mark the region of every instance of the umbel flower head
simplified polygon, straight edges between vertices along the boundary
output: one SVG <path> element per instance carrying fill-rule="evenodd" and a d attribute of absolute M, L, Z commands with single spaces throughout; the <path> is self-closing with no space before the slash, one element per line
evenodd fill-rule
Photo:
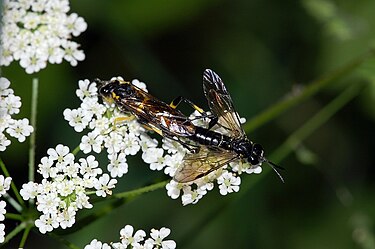
<path fill-rule="evenodd" d="M 97 196 L 104 197 L 112 194 L 112 190 L 117 182 L 117 179 L 111 179 L 108 174 L 103 174 L 102 170 L 98 166 L 99 164 L 91 154 L 85 158 L 80 158 L 77 163 L 74 156 L 69 150 L 67 146 L 59 144 L 54 149 L 50 148 L 47 152 L 48 156 L 42 158 L 37 171 L 44 177 L 41 183 L 30 182 L 23 185 L 20 193 L 24 200 L 37 198 L 37 210 L 42 213 L 35 223 L 41 233 L 49 232 L 59 227 L 66 229 L 74 224 L 77 211 L 81 209 L 89 209 L 93 207 L 89 200 L 89 194 L 94 192 Z"/>
<path fill-rule="evenodd" d="M 145 231 L 141 230 L 134 231 L 134 229 L 131 225 L 127 225 L 120 230 L 120 242 L 111 242 L 110 244 L 104 243 L 96 239 L 93 239 L 90 244 L 86 245 L 83 249 L 111 249 L 109 248 L 118 249 L 132 248 L 143 249 L 176 249 L 176 242 L 172 240 L 164 240 L 170 234 L 171 230 L 168 228 L 163 227 L 159 230 L 155 229 L 151 229 L 150 238 L 145 239 L 146 235 Z"/>
<path fill-rule="evenodd" d="M 18 61 L 23 68 L 30 74 L 38 71 L 46 67 L 47 62 L 54 64 L 60 64 L 63 59 L 69 62 L 72 66 L 76 66 L 78 61 L 84 60 L 85 56 L 83 51 L 79 50 L 79 45 L 75 42 L 70 40 L 73 36 L 77 36 L 87 29 L 87 25 L 83 18 L 74 13 L 68 15 L 69 8 L 69 0 L 31 0 L 27 1 L 9 0 L 3 1 L 3 10 L 1 23 L 0 44 L 0 66 L 8 66 L 13 60 Z"/>
<path fill-rule="evenodd" d="M 20 142 L 24 142 L 27 136 L 29 136 L 33 131 L 33 127 L 29 125 L 29 120 L 25 118 L 18 120 L 14 119 L 12 116 L 19 113 L 21 105 L 21 97 L 14 95 L 14 90 L 10 88 L 10 81 L 4 77 L 0 77 L 0 151 L 5 151 L 7 146 L 9 146 L 11 142 L 5 134 L 5 132 L 10 136 L 16 138 Z"/>
<path fill-rule="evenodd" d="M 76 94 L 82 102 L 79 108 L 75 109 L 66 109 L 64 112 L 64 117 L 77 132 L 85 132 L 81 139 L 80 148 L 84 153 L 98 153 L 105 151 L 108 155 L 108 162 L 107 169 L 111 177 L 121 177 L 128 172 L 127 156 L 136 154 L 141 151 L 143 161 L 148 164 L 151 170 L 163 171 L 168 176 L 173 177 L 183 161 L 185 155 L 187 151 L 181 144 L 173 140 L 166 138 L 162 138 L 160 146 L 157 139 L 150 136 L 150 132 L 137 122 L 137 120 L 128 113 L 121 112 L 114 104 L 102 103 L 98 94 L 98 87 L 95 82 L 91 82 L 88 80 L 80 80 Z M 168 196 L 174 199 L 181 197 L 183 205 L 191 204 L 195 204 L 209 191 L 214 188 L 214 181 L 218 184 L 220 194 L 225 195 L 239 191 L 241 182 L 240 175 L 243 173 L 261 173 L 262 169 L 259 164 L 254 166 L 244 161 L 239 161 L 228 164 L 200 179 L 189 183 L 181 183 L 171 180 L 166 186 Z M 196 126 L 207 126 L 209 120 L 197 117 L 202 114 L 195 112 L 189 117 Z M 136 80 L 132 80 L 132 84 L 145 91 L 147 91 L 145 83 Z M 116 120 L 123 120 L 120 123 Z"/>

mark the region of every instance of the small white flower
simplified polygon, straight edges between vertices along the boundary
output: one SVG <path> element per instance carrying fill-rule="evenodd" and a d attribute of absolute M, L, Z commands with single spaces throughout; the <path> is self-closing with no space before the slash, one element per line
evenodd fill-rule
<path fill-rule="evenodd" d="M 6 212 L 5 206 L 6 208 L 6 202 L 4 201 L 0 201 L 0 221 L 4 221 Z"/>
<path fill-rule="evenodd" d="M 88 134 L 83 136 L 81 139 L 80 148 L 85 154 L 90 153 L 92 150 L 97 153 L 100 153 L 102 149 L 102 144 L 104 140 L 104 136 L 98 134 L 97 132 L 93 131 L 94 132 L 89 132 Z"/>
<path fill-rule="evenodd" d="M 0 133 L 0 151 L 5 151 L 6 147 L 10 145 L 11 143 L 11 141 L 7 139 L 7 138 L 4 134 Z"/>
<path fill-rule="evenodd" d="M 95 239 L 91 241 L 90 244 L 87 245 L 83 248 L 86 249 L 110 249 L 111 247 L 106 243 L 101 243 L 103 242 L 96 240 L 98 239 Z"/>
<path fill-rule="evenodd" d="M 183 161 L 184 155 L 184 153 L 176 153 L 174 154 L 165 156 L 165 162 L 166 166 L 164 169 L 164 173 L 172 177 L 174 176 L 177 170 L 181 165 Z"/>
<path fill-rule="evenodd" d="M 135 244 L 143 241 L 146 234 L 143 230 L 139 230 L 137 231 L 134 233 L 134 228 L 130 225 L 126 225 L 123 229 L 120 230 L 120 235 L 121 243 L 126 245 L 127 246 L 129 245 L 134 246 Z M 133 232 L 134 234 L 133 236 Z"/>
<path fill-rule="evenodd" d="M 180 195 L 181 190 L 182 188 L 182 184 L 179 184 L 179 183 L 172 180 L 167 185 L 166 183 L 167 195 L 169 196 L 173 199 L 177 199 Z"/>
<path fill-rule="evenodd" d="M 104 145 L 107 149 L 107 151 L 109 154 L 116 153 L 120 152 L 123 146 L 123 138 L 121 135 L 112 132 L 106 140 Z"/>
<path fill-rule="evenodd" d="M 43 157 L 41 160 L 41 162 L 38 166 L 38 173 L 43 174 L 41 175 L 45 178 L 51 177 L 55 177 L 57 172 L 57 169 L 54 167 L 52 167 L 53 163 L 54 163 L 53 160 L 47 157 Z"/>
<path fill-rule="evenodd" d="M 259 165 L 254 165 L 256 166 L 251 166 L 250 168 L 246 170 L 246 173 L 251 174 L 251 173 L 260 174 L 262 171 L 262 167 Z"/>
<path fill-rule="evenodd" d="M 38 205 L 37 206 L 37 210 L 42 212 L 45 214 L 56 214 L 57 212 L 57 210 L 61 200 L 58 196 L 57 193 L 47 193 L 49 194 L 38 195 L 37 198 Z"/>
<path fill-rule="evenodd" d="M 9 115 L 16 114 L 18 114 L 20 110 L 19 108 L 21 107 L 21 98 L 12 94 L 11 94 L 6 97 L 0 102 L 0 107 L 5 109 Z"/>
<path fill-rule="evenodd" d="M 146 92 L 148 92 L 146 86 L 146 84 L 142 82 L 138 81 L 140 80 L 135 79 L 133 80 L 132 80 L 131 84 L 132 84 Z"/>
<path fill-rule="evenodd" d="M 66 61 L 70 62 L 71 66 L 76 66 L 78 63 L 78 61 L 82 61 L 85 59 L 85 55 L 82 50 L 80 50 L 78 49 L 79 45 L 75 42 L 65 40 L 61 44 L 63 48 L 65 53 L 64 58 Z"/>
<path fill-rule="evenodd" d="M 106 131 L 108 130 L 110 125 L 112 124 L 107 117 L 98 117 L 97 119 L 93 119 L 89 124 L 89 128 L 94 130 L 93 132 L 100 134 L 103 132 L 101 131 Z"/>
<path fill-rule="evenodd" d="M 40 71 L 40 70 L 45 68 L 47 64 L 46 63 L 48 56 L 47 54 L 38 53 L 39 51 L 33 49 L 28 47 L 25 52 L 20 58 L 20 63 L 21 67 L 25 68 L 26 72 L 26 73 L 31 74 Z"/>
<path fill-rule="evenodd" d="M 80 168 L 80 172 L 83 176 L 83 177 L 87 179 L 92 177 L 96 177 L 98 175 L 102 174 L 102 169 L 98 167 L 99 165 L 100 164 L 96 161 L 94 156 L 91 155 L 86 158 L 87 159 L 81 158 L 80 157 L 79 161 L 81 165 Z"/>
<path fill-rule="evenodd" d="M 17 138 L 19 142 L 24 142 L 26 138 L 26 136 L 30 136 L 30 135 L 33 131 L 33 127 L 29 125 L 29 120 L 25 118 L 24 119 L 18 120 L 14 120 L 7 129 L 7 133 L 11 136 Z"/>
<path fill-rule="evenodd" d="M 39 217 L 39 219 L 35 220 L 35 225 L 39 230 L 42 234 L 45 234 L 47 232 L 51 232 L 53 229 L 58 227 L 59 225 L 57 214 L 53 214 L 52 213 L 48 214 L 44 214 Z"/>
<path fill-rule="evenodd" d="M 29 182 L 27 183 L 22 185 L 22 190 L 21 188 L 20 193 L 23 199 L 26 200 L 33 199 L 37 196 L 38 192 L 38 184 L 33 182 Z"/>
<path fill-rule="evenodd" d="M 123 141 L 124 143 L 123 145 L 125 149 L 124 148 L 124 152 L 128 155 L 135 155 L 140 149 L 139 141 L 138 137 L 133 134 L 134 133 L 130 133 L 125 136 L 124 137 Z"/>
<path fill-rule="evenodd" d="M 69 30 L 73 35 L 73 36 L 77 36 L 87 29 L 87 24 L 82 17 L 80 17 L 75 13 L 73 13 L 68 17 L 67 22 L 67 27 Z"/>
<path fill-rule="evenodd" d="M 237 177 L 233 174 L 227 171 L 224 171 L 222 175 L 217 179 L 218 185 L 219 183 L 220 194 L 223 195 L 234 192 L 238 192 L 239 190 L 239 185 L 241 184 L 241 180 L 240 177 Z"/>
<path fill-rule="evenodd" d="M 0 197 L 6 193 L 10 188 L 11 183 L 12 179 L 13 178 L 9 177 L 6 178 L 2 175 L 0 175 Z"/>
<path fill-rule="evenodd" d="M 141 136 L 140 134 L 140 139 L 139 144 L 143 152 L 147 150 L 149 148 L 153 148 L 157 147 L 158 143 L 159 142 L 155 139 L 152 139 L 152 138 L 146 135 L 142 134 Z"/>
<path fill-rule="evenodd" d="M 168 228 L 163 227 L 159 230 L 153 229 L 151 229 L 151 235 L 150 233 L 151 238 L 149 240 L 153 242 L 153 244 L 157 246 L 157 248 L 168 249 L 172 249 L 176 248 L 176 244 L 175 241 L 171 240 L 162 241 L 170 234 L 170 229 Z"/>
<path fill-rule="evenodd" d="M 86 99 L 84 98 L 89 98 L 97 95 L 98 87 L 97 89 L 96 83 L 90 83 L 90 81 L 86 79 L 84 80 L 80 80 L 78 81 L 79 89 L 76 90 L 76 95 L 82 100 Z"/>
<path fill-rule="evenodd" d="M 73 127 L 74 128 L 76 132 L 82 132 L 88 125 L 91 118 L 86 116 L 84 111 L 82 108 L 74 109 L 73 110 L 66 108 L 63 113 L 64 117 L 65 120 L 69 121 L 69 125 Z"/>
<path fill-rule="evenodd" d="M 107 167 L 111 175 L 111 177 L 121 177 L 128 172 L 128 165 L 126 162 L 126 154 L 124 153 L 120 153 L 118 154 L 109 154 L 108 156 L 108 160 L 109 158 L 110 162 Z"/>
<path fill-rule="evenodd" d="M 74 160 L 74 155 L 70 153 L 69 152 L 69 148 L 66 146 L 62 146 L 64 145 L 60 144 L 56 146 L 56 149 L 51 149 L 51 148 L 47 150 L 47 154 L 49 155 L 49 159 L 54 160 L 52 161 L 57 161 L 56 164 L 56 168 L 60 171 L 62 172 L 66 166 L 70 165 Z"/>
<path fill-rule="evenodd" d="M 65 197 L 73 193 L 76 187 L 73 181 L 72 181 L 64 180 L 66 181 L 58 182 L 56 186 L 57 192 L 61 197 Z"/>
<path fill-rule="evenodd" d="M 181 197 L 182 203 L 184 206 L 190 204 L 195 204 L 204 196 L 201 194 L 196 190 L 192 190 L 190 186 L 185 186 L 183 189 L 183 194 Z"/>
<path fill-rule="evenodd" d="M 69 208 L 64 210 L 59 216 L 60 227 L 63 229 L 65 229 L 72 226 L 75 222 L 76 211 L 75 211 L 73 207 L 69 207 Z"/>
<path fill-rule="evenodd" d="M 94 115 L 97 117 L 98 117 L 102 116 L 105 112 L 106 110 L 104 106 L 98 103 L 98 102 L 97 98 L 92 97 L 90 98 L 85 98 L 82 103 L 81 106 L 82 110 L 83 109 L 85 117 L 87 120 L 91 120 Z"/>
<path fill-rule="evenodd" d="M 164 150 L 160 148 L 149 148 L 149 149 L 145 151 L 142 155 L 142 159 L 147 163 L 150 164 L 150 169 L 153 170 L 160 170 L 164 168 L 165 164 L 165 159 L 163 156 Z"/>
<path fill-rule="evenodd" d="M 14 92 L 10 92 L 8 91 L 12 89 L 8 89 L 10 85 L 10 81 L 6 78 L 2 77 L 0 77 L 0 95 L 1 95 L 5 96 L 13 93 Z"/>
<path fill-rule="evenodd" d="M 0 243 L 3 243 L 5 239 L 5 225 L 1 223 L 0 226 Z"/>
<path fill-rule="evenodd" d="M 94 206 L 90 203 L 89 202 L 89 197 L 86 195 L 82 193 L 81 194 L 77 194 L 76 199 L 76 204 L 77 208 L 81 209 L 83 208 L 90 209 Z"/>
<path fill-rule="evenodd" d="M 106 197 L 107 194 L 110 195 L 112 194 L 112 190 L 117 182 L 117 180 L 115 179 L 110 179 L 109 175 L 107 174 L 103 174 L 99 179 L 99 180 L 95 185 L 94 187 L 97 189 L 96 194 L 98 196 Z"/>

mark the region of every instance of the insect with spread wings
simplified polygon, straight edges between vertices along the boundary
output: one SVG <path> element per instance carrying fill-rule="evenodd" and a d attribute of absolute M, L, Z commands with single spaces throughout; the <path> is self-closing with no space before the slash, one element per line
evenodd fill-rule
<path fill-rule="evenodd" d="M 247 137 L 241 125 L 239 116 L 234 107 L 233 102 L 221 78 L 213 70 L 205 69 L 203 76 L 203 85 L 204 93 L 208 101 L 209 108 L 213 115 L 213 117 L 210 122 L 208 128 L 196 127 L 194 135 L 188 138 L 201 145 L 200 149 L 197 153 L 185 154 L 182 165 L 178 168 L 174 177 L 175 181 L 183 183 L 190 182 L 205 176 L 231 162 L 244 159 L 254 166 L 265 162 L 269 163 L 272 168 L 278 175 L 283 182 L 282 177 L 275 168 L 281 168 L 276 165 L 265 158 L 263 149 L 261 145 L 250 141 Z M 210 129 L 216 125 L 221 126 L 226 130 L 226 135 Z"/>

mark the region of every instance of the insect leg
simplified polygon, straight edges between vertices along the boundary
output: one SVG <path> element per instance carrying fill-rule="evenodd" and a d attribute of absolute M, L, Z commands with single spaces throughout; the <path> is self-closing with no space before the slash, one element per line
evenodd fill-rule
<path fill-rule="evenodd" d="M 174 138 L 170 138 L 180 143 L 184 148 L 188 149 L 190 153 L 195 154 L 199 152 L 200 148 L 200 146 L 195 144 L 191 144 L 184 141 L 177 137 L 172 137 Z"/>
<path fill-rule="evenodd" d="M 201 108 L 196 105 L 191 101 L 190 100 L 183 97 L 184 96 L 179 96 L 173 100 L 170 104 L 170 106 L 174 109 L 176 109 L 178 105 L 182 102 L 184 102 L 191 106 L 191 107 L 197 111 L 201 114 L 201 116 L 197 116 L 189 120 L 203 119 L 206 118 L 210 119 L 215 118 L 215 116 L 206 112 Z M 218 122 L 215 122 L 212 126 L 216 124 Z"/>
<path fill-rule="evenodd" d="M 218 123 L 218 117 L 217 116 L 213 116 L 210 121 L 207 129 L 209 130 Z"/>
<path fill-rule="evenodd" d="M 117 125 L 125 122 L 130 121 L 136 118 L 135 117 L 134 115 L 130 115 L 132 116 L 128 116 L 116 117 L 114 120 L 114 127 L 117 127 Z"/>
<path fill-rule="evenodd" d="M 139 118 L 138 121 L 144 128 L 148 130 L 153 131 L 162 136 L 164 136 L 164 135 L 161 129 L 158 128 L 153 125 L 145 120 L 144 120 L 141 118 Z"/>
<path fill-rule="evenodd" d="M 205 112 L 204 110 L 196 105 L 191 101 L 190 100 L 183 97 L 183 96 L 179 96 L 173 100 L 170 104 L 170 106 L 174 109 L 176 109 L 178 105 L 182 102 L 184 102 L 191 106 L 191 107 L 199 112 L 199 113 L 204 114 Z"/>

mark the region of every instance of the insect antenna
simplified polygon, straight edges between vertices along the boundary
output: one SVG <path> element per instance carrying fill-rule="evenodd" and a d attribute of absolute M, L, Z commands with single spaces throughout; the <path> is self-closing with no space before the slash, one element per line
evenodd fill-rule
<path fill-rule="evenodd" d="M 285 183 L 284 179 L 280 173 L 279 173 L 277 169 L 281 170 L 285 170 L 284 168 L 279 166 L 272 162 L 266 159 L 265 160 L 270 167 L 274 170 L 282 182 Z"/>

